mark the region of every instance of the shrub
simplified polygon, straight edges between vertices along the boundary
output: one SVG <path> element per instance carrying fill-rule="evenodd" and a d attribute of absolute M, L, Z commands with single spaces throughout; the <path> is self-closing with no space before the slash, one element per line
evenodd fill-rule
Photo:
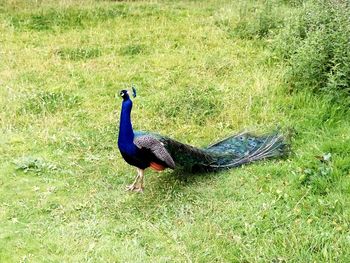
<path fill-rule="evenodd" d="M 346 1 L 336 0 L 310 0 L 302 9 L 297 18 L 292 20 L 290 25 L 281 32 L 277 42 L 280 55 L 288 61 L 289 67 L 286 78 L 293 90 L 308 89 L 316 93 L 327 93 L 334 101 L 341 101 L 349 104 L 350 86 L 350 21 L 349 17 L 350 9 L 350 5 Z"/>

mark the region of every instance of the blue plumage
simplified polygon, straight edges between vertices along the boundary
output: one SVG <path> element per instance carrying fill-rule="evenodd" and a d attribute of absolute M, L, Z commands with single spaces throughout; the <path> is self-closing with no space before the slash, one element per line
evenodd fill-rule
<path fill-rule="evenodd" d="M 141 169 L 145 169 L 145 168 L 149 167 L 149 163 L 147 161 L 147 156 L 143 156 L 142 152 L 134 143 L 134 139 L 135 135 L 134 134 L 131 122 L 131 118 L 132 102 L 130 99 L 127 91 L 124 90 L 119 93 L 123 98 L 122 108 L 121 112 L 120 121 L 118 141 L 118 147 L 122 155 L 126 162 Z"/>

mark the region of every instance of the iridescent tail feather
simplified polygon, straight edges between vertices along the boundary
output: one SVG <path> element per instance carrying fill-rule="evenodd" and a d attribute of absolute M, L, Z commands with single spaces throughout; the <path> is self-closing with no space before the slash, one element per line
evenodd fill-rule
<path fill-rule="evenodd" d="M 288 154 L 289 150 L 284 136 L 278 133 L 262 136 L 256 136 L 249 133 L 240 133 L 240 134 L 228 137 L 205 148 L 198 148 L 185 144 L 179 142 L 169 138 L 157 135 L 171 155 L 175 162 L 177 167 L 181 167 L 192 172 L 199 171 L 214 171 L 236 167 L 259 160 L 270 158 L 282 157 Z"/>

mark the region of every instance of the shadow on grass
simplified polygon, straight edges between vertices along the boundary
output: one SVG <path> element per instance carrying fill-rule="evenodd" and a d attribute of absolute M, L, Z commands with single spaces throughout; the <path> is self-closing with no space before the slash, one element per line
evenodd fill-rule
<path fill-rule="evenodd" d="M 146 176 L 146 185 L 144 194 L 130 193 L 136 196 L 133 200 L 137 201 L 139 209 L 145 205 L 147 206 L 171 205 L 175 203 L 191 202 L 201 197 L 202 193 L 201 186 L 212 185 L 224 174 L 223 172 L 197 173 L 191 173 L 178 170 L 161 173 L 157 175 L 155 174 Z"/>

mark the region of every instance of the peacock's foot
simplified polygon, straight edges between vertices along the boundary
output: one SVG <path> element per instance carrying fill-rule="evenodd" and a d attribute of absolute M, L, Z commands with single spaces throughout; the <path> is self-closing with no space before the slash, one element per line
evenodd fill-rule
<path fill-rule="evenodd" d="M 137 188 L 136 184 L 133 184 L 126 186 L 126 191 L 132 191 Z"/>
<path fill-rule="evenodd" d="M 126 187 L 126 191 L 140 192 L 143 193 L 144 189 L 144 187 L 138 186 L 136 184 L 132 184 Z"/>
<path fill-rule="evenodd" d="M 140 192 L 143 193 L 144 187 L 144 170 L 137 168 L 138 175 L 136 176 L 134 181 L 131 185 L 127 186 L 126 191 Z"/>
<path fill-rule="evenodd" d="M 143 193 L 144 192 L 144 188 L 143 187 L 140 187 L 136 188 L 132 191 L 134 192 Z"/>

